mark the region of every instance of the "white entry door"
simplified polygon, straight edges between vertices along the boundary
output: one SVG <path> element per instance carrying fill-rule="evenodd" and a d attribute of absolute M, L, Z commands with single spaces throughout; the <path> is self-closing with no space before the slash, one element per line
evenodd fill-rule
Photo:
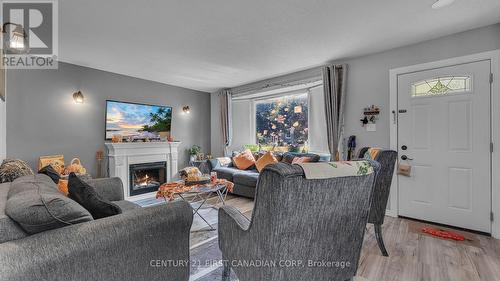
<path fill-rule="evenodd" d="M 490 60 L 480 61 L 398 75 L 398 146 L 399 160 L 401 164 L 409 164 L 412 168 L 410 177 L 399 175 L 399 215 L 424 220 L 491 233 L 491 223 L 490 219 L 491 201 L 490 100 Z"/>

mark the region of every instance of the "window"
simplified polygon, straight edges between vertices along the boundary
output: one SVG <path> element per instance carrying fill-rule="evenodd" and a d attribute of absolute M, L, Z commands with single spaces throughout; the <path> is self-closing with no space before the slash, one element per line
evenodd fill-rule
<path fill-rule="evenodd" d="M 308 93 L 292 95 L 257 101 L 255 106 L 256 112 L 256 131 L 257 143 L 261 145 L 275 145 L 286 150 L 299 150 L 307 144 L 308 136 Z"/>
<path fill-rule="evenodd" d="M 450 94 L 461 92 L 466 92 L 471 91 L 471 76 L 447 76 L 443 77 L 434 78 L 417 82 L 411 85 L 411 91 L 412 97 L 428 96 L 432 96 Z"/>

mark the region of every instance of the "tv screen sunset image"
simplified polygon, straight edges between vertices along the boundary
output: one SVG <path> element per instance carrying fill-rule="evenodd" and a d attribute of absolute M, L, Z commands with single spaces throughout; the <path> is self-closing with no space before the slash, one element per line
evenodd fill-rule
<path fill-rule="evenodd" d="M 110 139 L 115 135 L 119 135 L 123 138 L 144 139 L 166 138 L 170 135 L 172 114 L 172 108 L 167 106 L 150 105 L 130 103 L 114 101 L 107 101 L 106 110 L 106 139 Z"/>

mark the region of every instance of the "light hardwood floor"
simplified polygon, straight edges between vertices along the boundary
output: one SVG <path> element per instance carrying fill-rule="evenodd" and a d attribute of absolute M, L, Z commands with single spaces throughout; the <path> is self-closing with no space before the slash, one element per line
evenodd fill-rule
<path fill-rule="evenodd" d="M 457 242 L 435 238 L 421 233 L 412 228 L 412 220 L 400 218 L 387 217 L 383 226 L 383 234 L 385 243 L 390 256 L 385 258 L 381 255 L 377 245 L 372 226 L 368 224 L 358 270 L 356 281 L 390 281 L 394 280 L 415 281 L 474 281 L 478 280 L 487 281 L 500 280 L 500 240 L 468 232 L 466 236 L 471 238 L 474 242 Z M 242 197 L 228 196 L 226 203 L 237 208 L 249 218 L 253 207 L 253 201 Z"/>

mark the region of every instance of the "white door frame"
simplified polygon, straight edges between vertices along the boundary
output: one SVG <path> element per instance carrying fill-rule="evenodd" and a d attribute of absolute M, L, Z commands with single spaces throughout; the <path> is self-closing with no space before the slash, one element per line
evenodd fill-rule
<path fill-rule="evenodd" d="M 0 97 L 0 164 L 7 157 L 6 150 L 6 101 L 7 97 L 6 88 L 6 75 L 7 71 L 4 69 L 0 69 L 0 90 L 2 93 L 4 98 L 5 98 L 4 102 Z M 0 55 L 0 59 L 3 59 L 3 56 Z"/>
<path fill-rule="evenodd" d="M 491 229 L 492 231 L 491 236 L 500 240 L 500 174 L 492 171 L 499 171 L 500 167 L 500 71 L 500 50 L 496 50 L 459 57 L 404 67 L 390 69 L 390 128 L 390 148 L 398 152 L 397 142 L 398 138 L 397 131 L 398 126 L 397 122 L 398 98 L 398 76 L 413 72 L 467 63 L 484 60 L 491 60 L 491 72 L 494 78 L 491 87 L 491 131 L 492 141 L 495 145 L 491 160 L 492 177 L 491 198 L 491 210 L 494 217 Z M 394 175 L 390 193 L 390 206 L 388 206 L 387 215 L 398 216 L 399 212 L 398 199 L 398 184 L 397 175 Z"/>

